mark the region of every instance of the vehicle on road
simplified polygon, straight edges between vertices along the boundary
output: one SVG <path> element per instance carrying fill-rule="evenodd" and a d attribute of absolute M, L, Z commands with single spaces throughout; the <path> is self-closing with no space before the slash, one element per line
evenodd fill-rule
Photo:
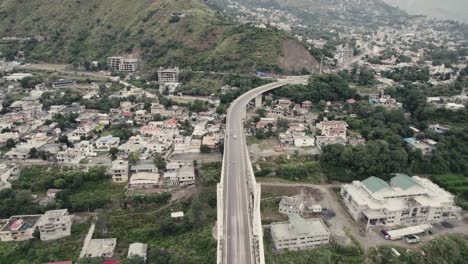
<path fill-rule="evenodd" d="M 389 240 L 390 238 L 390 236 L 386 230 L 381 230 L 381 233 L 386 240 Z"/>
<path fill-rule="evenodd" d="M 446 228 L 450 228 L 450 229 L 454 227 L 452 224 L 446 221 L 442 221 L 444 222 L 441 222 L 441 225 Z"/>
<path fill-rule="evenodd" d="M 406 242 L 409 244 L 415 244 L 420 242 L 421 241 L 419 237 L 415 235 L 407 235 L 409 236 L 405 236 Z"/>
<path fill-rule="evenodd" d="M 237 139 L 237 136 L 235 135 L 232 137 L 235 139 Z"/>

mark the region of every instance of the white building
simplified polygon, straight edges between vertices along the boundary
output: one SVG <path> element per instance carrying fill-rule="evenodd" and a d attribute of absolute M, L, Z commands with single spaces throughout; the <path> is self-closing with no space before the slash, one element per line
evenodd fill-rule
<path fill-rule="evenodd" d="M 76 81 L 70 80 L 61 79 L 52 83 L 52 87 L 56 89 L 63 88 L 69 88 L 76 87 L 77 85 Z"/>
<path fill-rule="evenodd" d="M 107 64 L 109 68 L 110 69 L 115 71 L 130 72 L 135 72 L 138 68 L 138 59 L 129 59 L 121 57 L 109 57 L 107 60 Z"/>
<path fill-rule="evenodd" d="M 117 148 L 119 144 L 120 140 L 120 138 L 118 137 L 113 137 L 112 135 L 108 135 L 100 138 L 95 142 L 96 147 L 96 151 L 108 151 L 112 148 Z"/>
<path fill-rule="evenodd" d="M 145 262 L 147 258 L 148 244 L 138 243 L 133 243 L 129 245 L 128 255 L 127 258 L 130 258 L 135 256 L 143 258 Z"/>
<path fill-rule="evenodd" d="M 123 183 L 128 181 L 129 171 L 129 166 L 128 161 L 120 160 L 116 160 L 112 162 L 112 166 L 109 170 L 111 175 L 112 175 L 112 180 L 117 183 Z"/>
<path fill-rule="evenodd" d="M 273 223 L 271 225 L 271 232 L 274 244 L 277 250 L 281 250 L 286 249 L 291 250 L 311 248 L 317 246 L 329 243 L 330 237 L 330 232 L 321 218 L 305 219 L 297 214 L 292 214 L 288 216 L 290 221 Z"/>
<path fill-rule="evenodd" d="M 391 179 L 390 184 L 376 177 L 371 177 L 361 182 L 357 180 L 350 184 L 344 184 L 341 188 L 341 195 L 348 211 L 355 220 L 363 222 L 368 226 L 416 225 L 426 223 L 435 223 L 446 220 L 453 219 L 459 219 L 461 216 L 461 208 L 455 205 L 454 196 L 429 180 L 416 176 L 410 177 L 403 174 L 399 174 Z"/>
<path fill-rule="evenodd" d="M 167 68 L 169 69 L 160 68 L 158 71 L 158 81 L 159 83 L 164 85 L 170 83 L 178 83 L 179 81 L 179 68 L 175 67 L 177 68 Z"/>
<path fill-rule="evenodd" d="M 79 150 L 72 148 L 68 148 L 67 150 L 61 151 L 57 153 L 57 161 L 60 163 L 75 164 L 79 164 L 79 163 L 85 156 L 83 152 Z"/>
<path fill-rule="evenodd" d="M 40 232 L 40 239 L 43 241 L 53 240 L 63 238 L 71 235 L 72 216 L 68 214 L 68 209 L 63 209 L 61 210 L 54 210 L 48 211 L 42 216 L 37 224 L 37 226 Z"/>

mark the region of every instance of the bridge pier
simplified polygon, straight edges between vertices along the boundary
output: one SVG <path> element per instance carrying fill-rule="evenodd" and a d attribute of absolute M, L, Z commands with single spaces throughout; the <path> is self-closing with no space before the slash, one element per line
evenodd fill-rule
<path fill-rule="evenodd" d="M 261 94 L 255 97 L 255 107 L 257 108 L 262 107 L 262 94 Z"/>

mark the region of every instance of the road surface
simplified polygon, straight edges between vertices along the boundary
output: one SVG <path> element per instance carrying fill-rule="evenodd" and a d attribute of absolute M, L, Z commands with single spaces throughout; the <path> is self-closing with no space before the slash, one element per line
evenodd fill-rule
<path fill-rule="evenodd" d="M 256 262 L 255 255 L 255 248 L 251 245 L 252 229 L 252 215 L 249 211 L 250 187 L 248 182 L 249 178 L 249 157 L 246 148 L 246 142 L 243 125 L 243 120 L 246 109 L 246 105 L 258 95 L 270 90 L 289 84 L 297 84 L 302 83 L 308 79 L 305 77 L 291 77 L 277 82 L 265 85 L 249 91 L 241 96 L 232 103 L 227 113 L 225 146 L 225 150 L 223 164 L 224 170 L 223 198 L 224 196 L 223 227 L 222 263 L 243 264 L 252 264 Z"/>

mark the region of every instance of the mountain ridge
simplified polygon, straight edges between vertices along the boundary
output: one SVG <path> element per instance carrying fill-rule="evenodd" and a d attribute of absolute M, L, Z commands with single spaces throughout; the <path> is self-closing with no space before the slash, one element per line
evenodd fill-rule
<path fill-rule="evenodd" d="M 283 54 L 282 43 L 292 38 L 286 33 L 270 29 L 258 29 L 253 27 L 238 25 L 220 13 L 211 9 L 199 0 L 137 0 L 133 1 L 119 0 L 82 1 L 76 0 L 0 0 L 0 37 L 23 36 L 34 36 L 39 35 L 45 39 L 41 42 L 31 41 L 21 44 L 19 48 L 26 49 L 28 58 L 41 61 L 78 63 L 84 61 L 98 60 L 104 63 L 106 57 L 114 55 L 128 55 L 142 58 L 147 69 L 162 66 L 176 66 L 204 70 L 220 70 L 242 72 L 252 72 L 257 69 L 266 71 L 285 72 L 301 71 L 302 67 L 316 63 L 310 54 L 306 54 L 309 63 L 295 65 L 288 68 L 282 68 L 277 64 Z M 4 45 L 0 49 L 5 53 L 17 52 L 18 46 Z M 255 45 L 242 45 L 248 40 Z M 260 47 L 257 43 L 263 43 L 267 48 Z M 230 46 L 236 49 L 225 48 Z M 275 54 L 273 58 L 270 53 Z M 218 57 L 222 55 L 223 60 Z"/>

